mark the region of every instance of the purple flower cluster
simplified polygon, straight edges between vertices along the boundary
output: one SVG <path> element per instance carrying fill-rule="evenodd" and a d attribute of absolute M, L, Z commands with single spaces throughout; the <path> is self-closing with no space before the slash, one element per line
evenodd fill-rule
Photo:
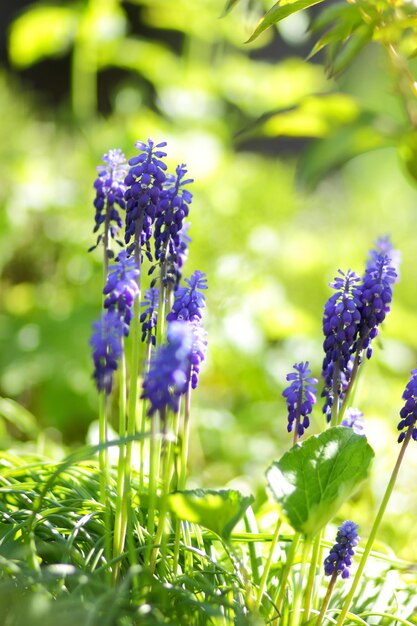
<path fill-rule="evenodd" d="M 201 291 L 208 289 L 206 276 L 203 272 L 196 270 L 189 279 L 184 279 L 188 287 L 179 287 L 175 292 L 175 300 L 171 311 L 167 317 L 167 321 L 172 321 L 176 320 L 185 321 L 201 321 L 202 317 L 202 310 L 205 306 L 205 298 Z"/>
<path fill-rule="evenodd" d="M 207 351 L 207 333 L 199 322 L 192 322 L 188 324 L 192 330 L 192 348 L 190 358 L 190 370 L 188 380 L 191 384 L 192 390 L 197 388 L 201 363 L 205 360 Z"/>
<path fill-rule="evenodd" d="M 106 165 L 97 167 L 98 177 L 94 183 L 96 194 L 94 205 L 96 211 L 94 232 L 97 232 L 103 224 L 107 223 L 108 232 L 113 239 L 117 232 L 123 225 L 122 220 L 116 207 L 125 210 L 125 203 L 124 196 L 126 189 L 124 182 L 124 178 L 127 171 L 127 165 L 125 157 L 123 153 L 120 149 L 112 149 L 101 158 Z M 96 248 L 106 235 L 101 233 L 98 236 L 95 246 L 91 247 L 90 251 Z"/>
<path fill-rule="evenodd" d="M 372 351 L 370 344 L 378 333 L 378 327 L 384 320 L 386 315 L 390 310 L 393 292 L 392 285 L 397 281 L 397 274 L 394 268 L 390 257 L 382 254 L 378 254 L 373 251 L 372 259 L 368 262 L 361 287 L 361 319 L 359 329 L 359 335 L 362 349 L 367 349 L 367 357 L 370 358 Z"/>
<path fill-rule="evenodd" d="M 364 428 L 364 424 L 363 413 L 359 409 L 353 408 L 348 408 L 342 421 L 340 425 L 351 428 L 356 434 L 361 435 L 365 435 Z"/>
<path fill-rule="evenodd" d="M 126 209 L 125 242 L 129 244 L 132 239 L 140 239 L 140 245 L 149 245 L 149 241 L 152 235 L 152 229 L 158 210 L 161 193 L 166 179 L 165 171 L 167 166 L 162 160 L 167 154 L 160 149 L 166 146 L 166 142 L 162 142 L 155 145 L 149 138 L 147 144 L 140 141 L 136 142 L 135 147 L 140 150 L 140 154 L 128 160 L 130 168 L 125 180 L 127 188 L 125 193 Z M 133 243 L 128 249 L 130 254 L 134 247 Z"/>
<path fill-rule="evenodd" d="M 325 398 L 324 410 L 329 421 L 332 406 L 334 401 L 333 394 L 333 381 L 336 370 L 338 374 L 339 387 L 343 376 L 346 380 L 346 387 L 349 380 L 349 370 L 351 366 L 351 358 L 361 318 L 360 314 L 361 302 L 360 297 L 361 291 L 358 285 L 360 280 L 356 273 L 350 270 L 345 274 L 339 269 L 340 277 L 336 277 L 334 282 L 329 285 L 337 290 L 329 299 L 325 305 L 323 321 L 323 328 L 325 339 L 323 344 L 325 355 L 323 362 L 322 374 L 324 381 L 324 389 L 322 394 Z M 338 394 L 342 393 L 342 389 L 338 388 Z"/>
<path fill-rule="evenodd" d="M 90 344 L 93 350 L 94 371 L 93 375 L 98 391 L 105 391 L 107 395 L 112 392 L 113 376 L 118 366 L 118 362 L 122 354 L 123 346 L 124 325 L 117 311 L 113 310 L 109 310 L 102 313 L 101 319 L 93 323 L 93 333 L 90 340 Z"/>
<path fill-rule="evenodd" d="M 358 526 L 354 523 L 350 521 L 346 521 L 339 527 L 336 539 L 336 543 L 331 549 L 329 554 L 324 561 L 324 566 L 325 574 L 330 576 L 336 573 L 336 576 L 340 574 L 345 579 L 349 577 L 350 573 L 349 568 L 352 564 L 352 558 L 354 554 L 354 547 L 358 545 L 359 539 L 357 532 Z"/>
<path fill-rule="evenodd" d="M 311 377 L 311 372 L 308 361 L 294 364 L 295 372 L 287 373 L 286 380 L 291 383 L 282 394 L 286 400 L 288 411 L 288 432 L 292 431 L 295 423 L 295 429 L 297 436 L 301 437 L 304 433 L 305 429 L 309 426 L 310 422 L 308 417 L 312 410 L 313 406 L 316 402 L 316 391 L 315 384 L 317 384 L 317 379 Z"/>
<path fill-rule="evenodd" d="M 350 270 L 345 275 L 339 270 L 340 276 L 330 285 L 338 291 L 326 302 L 323 321 L 323 329 L 325 337 L 324 346 L 325 356 L 323 362 L 322 374 L 324 381 L 324 389 L 322 395 L 325 399 L 323 410 L 329 422 L 336 390 L 339 401 L 343 400 L 346 392 L 352 381 L 351 377 L 361 363 L 363 350 L 366 350 L 366 355 L 369 359 L 372 353 L 371 342 L 378 334 L 379 326 L 384 320 L 390 309 L 394 284 L 398 279 L 399 253 L 394 249 L 388 236 L 377 240 L 374 249 L 370 251 L 364 276 L 361 282 L 358 276 Z M 333 379 L 337 375 L 337 382 Z"/>
<path fill-rule="evenodd" d="M 170 409 L 174 412 L 178 411 L 180 398 L 186 391 L 189 378 L 190 362 L 193 346 L 193 332 L 190 325 L 179 322 L 174 322 L 168 325 L 167 336 L 167 343 L 159 347 L 152 357 L 149 371 L 144 381 L 141 398 L 149 400 L 148 416 L 153 416 L 158 410 L 163 416 L 166 409 Z"/>
<path fill-rule="evenodd" d="M 409 429 L 412 428 L 412 438 L 417 442 L 417 429 L 416 425 L 417 415 L 417 368 L 411 371 L 411 376 L 402 397 L 406 401 L 404 407 L 401 409 L 400 414 L 401 419 L 398 425 L 398 430 L 402 431 L 397 439 L 400 444 L 404 440 Z"/>
<path fill-rule="evenodd" d="M 145 292 L 145 300 L 141 303 L 141 307 L 146 307 L 139 318 L 142 325 L 142 343 L 146 340 L 156 346 L 156 332 L 158 317 L 160 290 L 157 288 L 152 287 Z"/>
<path fill-rule="evenodd" d="M 106 285 L 103 290 L 103 294 L 107 296 L 104 302 L 104 307 L 107 309 L 117 311 L 118 314 L 124 325 L 124 334 L 127 336 L 129 332 L 129 328 L 132 317 L 132 309 L 135 298 L 138 296 L 139 290 L 137 282 L 139 271 L 136 267 L 134 257 L 128 258 L 126 251 L 121 251 L 119 255 L 116 263 L 109 267 Z"/>
<path fill-rule="evenodd" d="M 162 191 L 158 208 L 158 212 L 155 223 L 154 238 L 155 236 L 155 260 L 161 263 L 167 262 L 169 265 L 167 279 L 176 282 L 175 277 L 175 272 L 172 277 L 172 272 L 178 263 L 178 257 L 181 252 L 182 245 L 181 236 L 184 220 L 189 214 L 189 205 L 192 200 L 192 194 L 184 187 L 194 181 L 191 179 L 184 179 L 187 173 L 185 164 L 176 167 L 176 176 L 167 176 L 167 184 Z"/>

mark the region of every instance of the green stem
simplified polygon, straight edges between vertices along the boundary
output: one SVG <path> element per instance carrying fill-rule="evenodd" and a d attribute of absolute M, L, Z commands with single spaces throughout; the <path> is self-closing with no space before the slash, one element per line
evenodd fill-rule
<path fill-rule="evenodd" d="M 278 541 L 279 535 L 279 531 L 282 524 L 282 520 L 278 519 L 271 543 L 267 560 L 264 568 L 259 587 L 257 597 L 255 601 L 255 610 L 259 610 L 259 609 L 265 589 L 266 585 L 272 562 L 274 552 Z"/>
<path fill-rule="evenodd" d="M 150 546 L 152 545 L 154 529 L 154 522 L 156 498 L 157 482 L 157 460 L 156 456 L 157 440 L 157 418 L 154 414 L 151 419 L 150 455 L 149 468 L 149 500 L 148 517 L 147 528 L 149 535 Z"/>
<path fill-rule="evenodd" d="M 99 455 L 100 481 L 100 500 L 103 507 L 104 517 L 104 541 L 106 562 L 109 563 L 111 559 L 111 529 L 110 510 L 108 498 L 109 471 L 108 464 L 107 431 L 107 400 L 105 392 L 101 392 L 99 398 L 99 443 L 102 447 L 100 448 Z M 110 575 L 110 570 L 107 574 Z"/>
<path fill-rule="evenodd" d="M 325 598 L 324 598 L 320 612 L 316 622 L 315 622 L 314 626 L 320 626 L 322 622 L 330 600 L 337 578 L 338 574 L 337 570 L 335 570 L 330 580 L 326 594 Z"/>
<path fill-rule="evenodd" d="M 139 486 L 141 492 L 144 488 L 145 460 L 145 440 L 141 439 L 139 446 Z M 144 364 L 143 373 L 144 377 L 149 370 L 152 347 L 151 341 L 148 341 L 146 349 L 145 363 Z M 142 401 L 142 410 L 141 417 L 140 432 L 144 434 L 146 431 L 147 414 L 146 403 Z"/>
<path fill-rule="evenodd" d="M 273 603 L 279 615 L 281 611 L 283 602 L 285 595 L 287 583 L 290 571 L 293 564 L 294 559 L 299 542 L 301 537 L 301 533 L 295 533 L 290 547 L 288 553 L 285 565 L 282 574 L 279 586 L 279 591 L 274 603 Z M 277 624 L 277 620 L 275 620 L 274 624 Z"/>
<path fill-rule="evenodd" d="M 352 370 L 348 387 L 345 393 L 343 401 L 339 411 L 338 422 L 339 425 L 343 418 L 345 412 L 349 404 L 353 392 L 356 387 L 358 370 L 360 365 L 362 361 L 362 348 L 363 340 L 361 340 L 357 348 L 354 363 Z"/>
<path fill-rule="evenodd" d="M 399 470 L 414 429 L 414 423 L 409 427 L 404 440 L 396 463 L 376 517 L 360 562 L 350 590 L 347 596 L 337 621 L 337 626 L 342 626 L 351 605 L 352 600 L 358 585 L 368 557 L 371 550 L 379 527 L 395 485 L 398 476 Z"/>
<path fill-rule="evenodd" d="M 338 422 L 339 404 L 339 375 L 340 371 L 338 362 L 334 364 L 333 382 L 333 402 L 331 416 L 331 426 L 337 426 Z"/>
<path fill-rule="evenodd" d="M 316 572 L 323 533 L 322 529 L 316 536 L 314 541 L 309 573 L 305 595 L 304 602 L 304 617 L 305 621 L 308 621 L 310 617 L 311 606 L 314 588 L 314 584 L 316 577 Z"/>
<path fill-rule="evenodd" d="M 125 515 L 124 511 L 125 505 L 123 496 L 125 487 L 125 446 L 121 444 L 119 447 L 119 458 L 118 463 L 117 486 L 114 532 L 113 547 L 113 558 L 116 559 L 123 553 L 123 527 Z M 119 374 L 119 438 L 122 439 L 126 437 L 126 361 L 124 351 L 123 351 L 120 363 Z M 116 582 L 120 565 L 118 560 L 113 572 L 113 583 Z"/>
<path fill-rule="evenodd" d="M 291 615 L 290 624 L 292 626 L 298 626 L 300 619 L 300 614 L 301 602 L 303 591 L 304 582 L 305 574 L 306 569 L 309 558 L 311 547 L 311 538 L 305 535 L 302 554 L 300 570 L 297 584 L 295 589 L 295 593 L 293 601 L 293 611 Z"/>
<path fill-rule="evenodd" d="M 150 559 L 150 571 L 152 576 L 155 570 L 156 563 L 163 537 L 168 509 L 168 499 L 173 467 L 174 443 L 169 439 L 165 439 L 167 449 L 164 461 L 164 466 L 162 488 L 161 504 L 160 508 L 158 526 Z M 166 423 L 166 416 L 161 416 L 164 422 Z"/>

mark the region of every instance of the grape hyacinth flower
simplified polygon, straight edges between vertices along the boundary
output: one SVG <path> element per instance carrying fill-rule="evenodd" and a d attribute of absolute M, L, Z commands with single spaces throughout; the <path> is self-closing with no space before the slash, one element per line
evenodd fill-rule
<path fill-rule="evenodd" d="M 146 291 L 144 296 L 145 300 L 141 303 L 141 307 L 147 307 L 142 313 L 140 317 L 140 321 L 142 325 L 142 343 L 146 340 L 155 346 L 156 344 L 156 332 L 158 317 L 158 312 L 160 292 L 158 288 L 152 287 Z"/>
<path fill-rule="evenodd" d="M 202 315 L 202 310 L 205 306 L 205 298 L 201 291 L 208 289 L 206 276 L 203 272 L 196 270 L 189 279 L 184 279 L 188 287 L 179 287 L 175 292 L 175 300 L 171 311 L 166 318 L 168 322 L 176 320 L 183 321 L 201 321 Z"/>
<path fill-rule="evenodd" d="M 103 290 L 103 294 L 107 296 L 104 302 L 104 307 L 110 310 L 117 310 L 120 317 L 124 324 L 124 334 L 128 336 L 130 324 L 132 317 L 132 309 L 135 298 L 138 296 L 139 290 L 137 279 L 139 275 L 139 271 L 135 264 L 134 258 L 127 258 L 127 251 L 121 251 L 119 255 L 116 263 L 109 267 L 106 285 Z"/>
<path fill-rule="evenodd" d="M 161 414 L 164 419 L 165 410 L 170 409 L 174 412 L 178 411 L 180 397 L 186 392 L 190 369 L 190 361 L 193 344 L 193 332 L 190 325 L 179 322 L 172 322 L 167 328 L 167 343 L 159 347 L 151 359 L 150 368 L 144 381 L 141 398 L 149 400 L 148 416 L 152 417 L 158 410 Z"/>
<path fill-rule="evenodd" d="M 402 397 L 406 401 L 404 407 L 401 409 L 400 414 L 401 419 L 398 425 L 398 430 L 402 431 L 398 438 L 398 443 L 402 443 L 405 438 L 408 431 L 412 428 L 412 438 L 417 442 L 417 429 L 416 425 L 417 415 L 417 369 L 413 369 L 411 373 L 411 378 L 407 385 Z"/>
<path fill-rule="evenodd" d="M 175 290 L 177 290 L 182 276 L 182 269 L 188 257 L 188 247 L 191 241 L 191 237 L 188 235 L 188 231 L 191 225 L 188 221 L 178 233 L 179 237 L 179 244 L 176 249 L 173 259 L 172 267 L 167 270 L 170 277 L 172 276 L 174 284 Z"/>
<path fill-rule="evenodd" d="M 93 333 L 90 340 L 90 344 L 93 349 L 94 372 L 93 377 L 99 392 L 103 391 L 107 394 L 111 394 L 114 373 L 117 369 L 119 360 L 122 354 L 123 348 L 123 343 L 124 325 L 117 311 L 109 310 L 102 313 L 101 318 L 93 323 Z"/>
<path fill-rule="evenodd" d="M 309 426 L 310 422 L 308 417 L 312 410 L 313 406 L 316 402 L 316 389 L 317 379 L 311 377 L 311 372 L 308 361 L 294 364 L 295 372 L 287 373 L 286 380 L 291 383 L 282 394 L 286 401 L 288 409 L 288 432 L 292 431 L 295 424 L 295 436 L 294 441 L 303 435 L 305 430 Z"/>
<path fill-rule="evenodd" d="M 166 146 L 166 141 L 156 144 L 149 138 L 147 143 L 139 141 L 135 143 L 135 147 L 140 150 L 140 154 L 128 160 L 130 168 L 125 180 L 127 188 L 125 193 L 126 207 L 126 218 L 125 241 L 128 245 L 132 239 L 137 240 L 136 246 L 148 245 L 148 253 L 150 257 L 149 242 L 152 235 L 152 227 L 157 214 L 160 197 L 165 179 L 166 164 L 161 160 L 167 154 L 160 149 Z M 128 249 L 130 255 L 134 249 L 136 244 L 131 244 Z"/>
<path fill-rule="evenodd" d="M 348 408 L 340 425 L 351 428 L 357 434 L 363 436 L 365 435 L 364 428 L 364 424 L 363 413 L 359 409 L 353 408 Z"/>
<path fill-rule="evenodd" d="M 207 349 L 207 333 L 201 325 L 197 322 L 191 322 L 189 324 L 192 330 L 193 335 L 192 348 L 190 358 L 190 370 L 188 383 L 191 383 L 191 389 L 197 389 L 201 363 L 205 360 Z"/>
<path fill-rule="evenodd" d="M 391 262 L 391 266 L 394 270 L 396 274 L 396 277 L 394 282 L 398 282 L 399 278 L 399 272 L 401 261 L 401 252 L 394 248 L 389 235 L 382 237 L 378 237 L 375 243 L 375 248 L 369 252 L 369 257 L 367 263 L 367 268 L 373 265 L 375 261 L 378 256 L 388 256 Z"/>
<path fill-rule="evenodd" d="M 176 176 L 167 175 L 167 184 L 164 188 L 161 193 L 155 225 L 154 235 L 155 239 L 155 260 L 162 264 L 168 262 L 171 268 L 178 262 L 177 256 L 181 248 L 181 230 L 183 227 L 184 219 L 189 215 L 189 205 L 192 200 L 192 195 L 189 190 L 184 189 L 185 185 L 192 183 L 192 179 L 184 179 L 187 173 L 186 167 L 183 163 L 176 168 Z M 168 274 L 162 277 L 164 281 L 175 278 Z"/>
<path fill-rule="evenodd" d="M 123 153 L 120 149 L 112 149 L 101 158 L 106 165 L 97 167 L 98 177 L 94 184 L 96 195 L 94 202 L 94 206 L 96 210 L 94 232 L 99 231 L 100 227 L 104 224 L 104 233 L 99 234 L 95 245 L 90 248 L 90 251 L 96 248 L 103 239 L 107 249 L 108 246 L 108 234 L 112 238 L 114 238 L 119 229 L 123 226 L 122 220 L 116 207 L 125 210 L 125 204 L 124 196 L 126 189 L 124 181 L 127 171 L 127 166 L 126 159 Z M 105 254 L 110 257 L 108 249 Z"/>
<path fill-rule="evenodd" d="M 386 315 L 390 310 L 393 292 L 392 286 L 397 281 L 397 275 L 389 256 L 372 251 L 371 260 L 368 261 L 365 273 L 361 287 L 361 293 L 360 297 L 362 302 L 361 313 L 361 318 L 359 328 L 359 340 L 358 342 L 360 349 L 367 349 L 366 354 L 369 359 L 372 354 L 372 349 L 370 345 L 372 341 L 378 334 L 378 327 L 384 320 Z"/>
<path fill-rule="evenodd" d="M 340 375 L 349 376 L 349 368 L 361 318 L 360 311 L 362 304 L 360 299 L 361 291 L 357 284 L 360 280 L 356 273 L 350 270 L 345 274 L 339 269 L 339 275 L 330 286 L 337 291 L 330 297 L 325 306 L 323 320 L 323 330 L 325 338 L 323 346 L 325 354 L 323 362 L 322 374 L 324 381 L 324 390 L 322 395 L 326 398 L 324 412 L 329 414 L 329 407 L 333 407 L 335 391 L 339 397 L 341 390 Z"/>
<path fill-rule="evenodd" d="M 331 549 L 329 554 L 324 561 L 324 566 L 325 574 L 329 576 L 334 575 L 336 578 L 340 573 L 343 579 L 347 579 L 351 573 L 349 569 L 352 564 L 352 558 L 354 554 L 354 548 L 358 545 L 359 539 L 357 532 L 358 528 L 357 524 L 351 521 L 346 521 L 339 527 L 336 539 L 336 543 Z"/>

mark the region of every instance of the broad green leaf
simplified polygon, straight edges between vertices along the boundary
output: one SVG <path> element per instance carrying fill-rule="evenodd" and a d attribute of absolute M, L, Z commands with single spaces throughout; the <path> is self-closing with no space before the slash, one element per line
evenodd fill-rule
<path fill-rule="evenodd" d="M 13 22 L 10 30 L 9 43 L 9 53 L 12 63 L 19 67 L 28 67 L 45 57 L 64 54 L 70 47 L 77 25 L 77 14 L 73 8 L 61 6 L 46 6 L 38 5 L 26 11 Z"/>
<path fill-rule="evenodd" d="M 395 129 L 387 128 L 385 133 L 381 133 L 382 124 L 380 119 L 372 113 L 365 112 L 352 123 L 338 128 L 334 133 L 317 141 L 305 150 L 298 163 L 297 176 L 298 183 L 307 189 L 314 189 L 321 179 L 334 170 L 340 167 L 354 157 L 370 151 L 396 145 Z"/>
<path fill-rule="evenodd" d="M 334 427 L 295 446 L 278 461 L 273 463 L 267 471 L 267 479 L 272 492 L 282 511 L 295 530 L 309 536 L 316 534 L 328 522 L 332 519 L 343 503 L 347 501 L 367 475 L 368 469 L 374 453 L 365 437 L 357 435 L 351 429 L 343 427 Z"/>
<path fill-rule="evenodd" d="M 246 43 L 249 43 L 255 40 L 261 33 L 274 24 L 295 13 L 320 3 L 325 0 L 299 0 L 283 5 L 281 2 L 277 2 L 261 19 L 253 33 Z"/>
<path fill-rule="evenodd" d="M 169 495 L 169 508 L 180 519 L 199 524 L 214 532 L 225 539 L 228 539 L 232 530 L 237 523 L 243 516 L 247 508 L 255 499 L 251 496 L 245 496 L 236 490 L 215 490 L 197 489 L 175 492 Z"/>

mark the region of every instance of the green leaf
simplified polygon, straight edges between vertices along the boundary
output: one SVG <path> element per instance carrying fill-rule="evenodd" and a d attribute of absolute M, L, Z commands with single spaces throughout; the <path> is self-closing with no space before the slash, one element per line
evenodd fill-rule
<path fill-rule="evenodd" d="M 224 10 L 222 14 L 222 17 L 226 16 L 240 0 L 227 0 Z"/>
<path fill-rule="evenodd" d="M 39 428 L 37 424 L 36 419 L 29 411 L 12 399 L 4 398 L 0 398 L 0 417 L 4 419 L 17 428 L 25 435 L 32 439 L 32 438 L 36 438 L 39 432 Z"/>
<path fill-rule="evenodd" d="M 365 478 L 374 453 L 364 436 L 357 435 L 350 428 L 334 427 L 295 446 L 278 461 L 273 463 L 266 473 L 268 482 L 274 496 L 284 514 L 295 530 L 309 536 L 314 535 L 332 519 L 342 504 L 347 501 Z"/>
<path fill-rule="evenodd" d="M 243 516 L 247 508 L 254 500 L 253 496 L 245 496 L 236 490 L 215 490 L 197 489 L 195 490 L 178 491 L 169 495 L 168 500 L 168 505 L 171 511 L 179 518 L 193 523 L 197 523 L 214 532 L 225 539 L 228 539 L 232 530 L 237 523 Z"/>
<path fill-rule="evenodd" d="M 28 67 L 45 57 L 64 54 L 69 48 L 73 39 L 77 23 L 77 15 L 74 9 L 62 6 L 46 6 L 38 5 L 26 11 L 14 21 L 10 29 L 9 46 L 9 52 L 12 63 L 19 67 Z"/>
<path fill-rule="evenodd" d="M 297 173 L 297 181 L 303 187 L 310 190 L 314 189 L 320 181 L 324 177 L 332 171 L 340 167 L 354 157 L 373 150 L 394 146 L 397 142 L 395 129 L 384 124 L 380 117 L 370 112 L 363 112 L 353 123 L 340 127 L 328 136 L 313 143 L 303 154 L 298 162 Z"/>
<path fill-rule="evenodd" d="M 279 2 L 276 3 L 261 19 L 253 33 L 246 43 L 249 43 L 253 41 L 263 32 L 272 25 L 293 14 L 300 11 L 320 3 L 325 0 L 297 0 L 296 2 L 292 2 L 284 5 Z"/>

